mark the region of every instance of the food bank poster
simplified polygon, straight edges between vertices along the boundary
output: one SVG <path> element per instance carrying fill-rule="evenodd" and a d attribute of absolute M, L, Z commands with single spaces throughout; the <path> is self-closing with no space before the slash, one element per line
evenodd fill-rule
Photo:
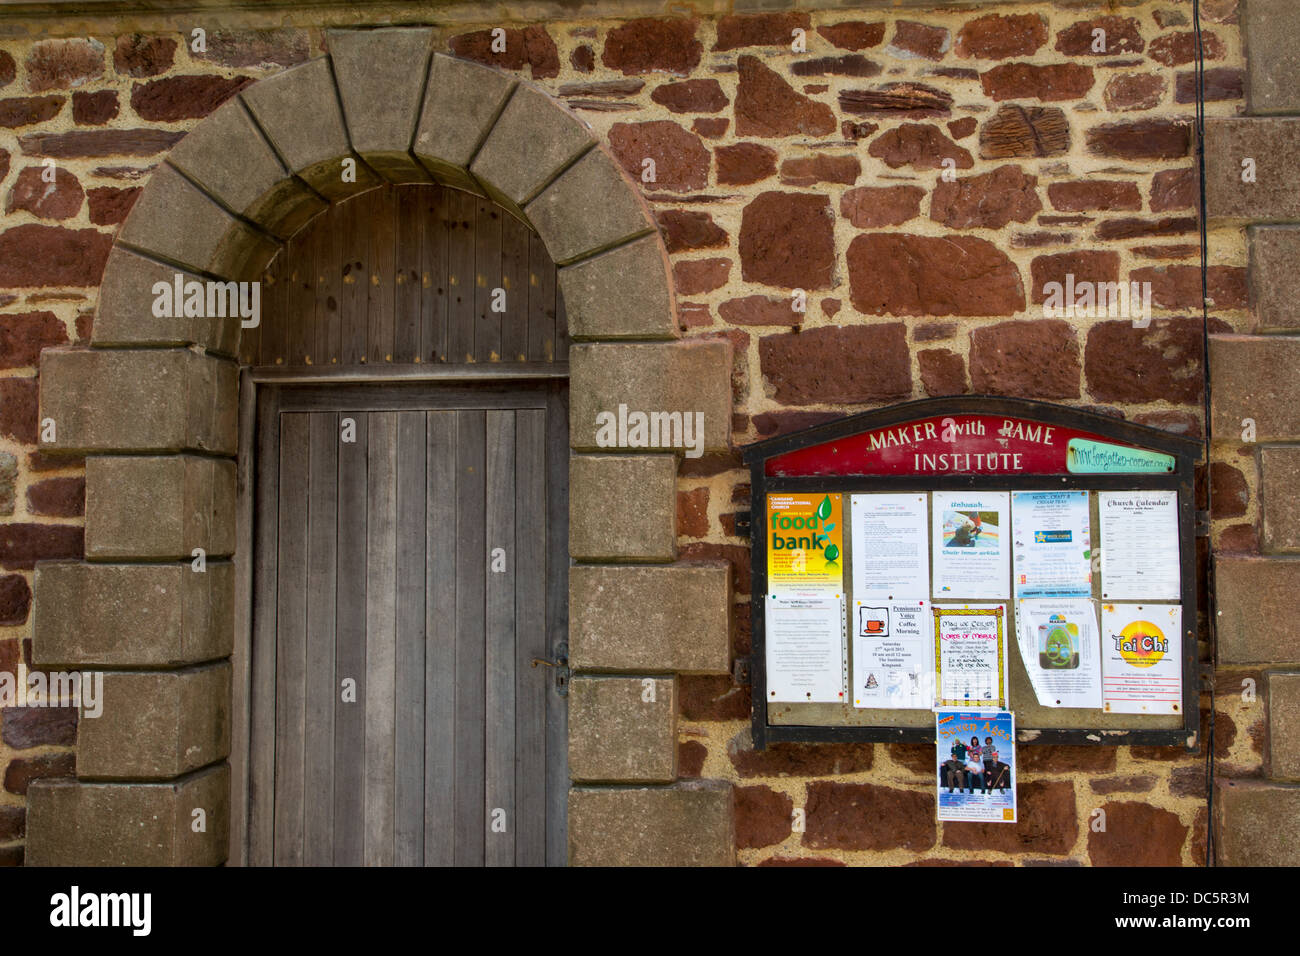
<path fill-rule="evenodd" d="M 767 589 L 769 594 L 843 595 L 843 541 L 842 494 L 768 494 L 766 513 L 767 537 Z"/>
<path fill-rule="evenodd" d="M 936 712 L 936 748 L 938 797 L 937 818 L 941 821 L 1015 822 L 1017 807 L 1014 714 L 1004 711 L 995 713 L 940 710 Z"/>

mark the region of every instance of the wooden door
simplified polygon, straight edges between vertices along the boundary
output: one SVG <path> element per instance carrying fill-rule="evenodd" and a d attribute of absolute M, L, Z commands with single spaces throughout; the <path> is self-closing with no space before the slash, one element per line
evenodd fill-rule
<path fill-rule="evenodd" d="M 323 388 L 263 387 L 259 392 L 249 783 L 249 861 L 256 865 L 540 865 L 564 862 L 564 806 L 567 777 L 563 670 L 533 663 L 564 657 L 566 573 L 566 417 L 561 389 L 547 386 L 362 386 Z"/>

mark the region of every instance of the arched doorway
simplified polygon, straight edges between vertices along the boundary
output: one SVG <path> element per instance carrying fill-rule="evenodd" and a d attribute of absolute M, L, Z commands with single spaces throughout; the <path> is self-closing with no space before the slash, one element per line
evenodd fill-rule
<path fill-rule="evenodd" d="M 235 635 L 236 725 L 232 762 L 236 765 L 233 820 L 248 820 L 234 842 L 252 865 L 535 865 L 563 863 L 566 778 L 564 683 L 550 663 L 565 656 L 565 589 L 546 586 L 566 568 L 567 447 L 564 366 L 551 361 L 568 348 L 556 268 L 534 231 L 492 201 L 438 185 L 384 185 L 331 206 L 289 238 L 263 276 L 264 320 L 240 340 L 245 386 L 258 413 L 244 421 L 244 486 L 252 533 L 252 608 L 248 635 Z"/>

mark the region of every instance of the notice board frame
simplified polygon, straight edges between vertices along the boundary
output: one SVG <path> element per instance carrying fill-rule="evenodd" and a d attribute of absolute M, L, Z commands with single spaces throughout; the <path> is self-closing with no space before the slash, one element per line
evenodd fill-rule
<path fill-rule="evenodd" d="M 1103 730 L 1097 727 L 1037 728 L 1017 724 L 1018 743 L 1057 745 L 1107 745 L 1182 746 L 1193 752 L 1198 747 L 1200 690 L 1197 636 L 1200 630 L 1195 564 L 1197 521 L 1194 492 L 1195 467 L 1202 457 L 1203 444 L 1197 440 L 1073 407 L 1010 397 L 980 395 L 916 400 L 848 416 L 748 445 L 741 454 L 751 473 L 750 539 L 751 553 L 751 681 L 753 746 L 762 751 L 768 743 L 899 742 L 908 743 L 933 742 L 933 728 L 851 725 L 773 724 L 768 721 L 765 612 L 767 589 L 766 497 L 771 493 L 878 493 L 924 491 L 1008 491 L 1035 490 L 1142 491 L 1174 490 L 1177 494 L 1182 642 L 1182 727 L 1170 729 Z M 999 474 L 768 476 L 767 463 L 779 455 L 926 418 L 949 416 L 1003 416 L 1092 433 L 1102 438 L 1173 456 L 1173 472 L 1108 474 Z"/>

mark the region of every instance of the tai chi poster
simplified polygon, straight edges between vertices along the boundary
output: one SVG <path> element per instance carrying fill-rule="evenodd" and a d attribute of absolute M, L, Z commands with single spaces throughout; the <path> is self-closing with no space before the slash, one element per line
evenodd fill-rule
<path fill-rule="evenodd" d="M 865 600 L 888 600 L 914 597 L 923 598 L 929 596 L 929 531 L 927 494 L 863 494 L 850 496 L 853 584 L 853 598 Z"/>
<path fill-rule="evenodd" d="M 1103 604 L 1102 609 L 1102 669 L 1104 710 L 1108 712 L 1144 714 L 1172 714 L 1182 712 L 1181 625 L 1181 605 L 1123 605 Z"/>
<path fill-rule="evenodd" d="M 842 702 L 844 698 L 845 645 L 844 638 L 844 603 L 841 597 L 805 597 L 769 594 L 765 603 L 765 623 L 768 700 L 772 702 Z"/>
<path fill-rule="evenodd" d="M 1176 601 L 1180 599 L 1180 565 L 1177 495 L 1175 491 L 1118 492 L 1098 492 L 1102 586 L 1102 600 Z"/>
<path fill-rule="evenodd" d="M 933 520 L 933 594 L 935 598 L 1001 599 L 1009 597 L 1009 498 L 1007 493 L 952 493 L 934 492 L 932 496 Z"/>
<path fill-rule="evenodd" d="M 1016 822 L 1017 809 L 1014 713 L 1003 711 L 996 713 L 941 710 L 936 712 L 937 818 L 941 821 Z"/>
<path fill-rule="evenodd" d="M 904 602 L 885 602 L 855 601 L 853 620 L 853 701 L 855 708 L 930 709 L 934 701 L 932 653 L 932 617 L 927 600 L 915 600 Z"/>
<path fill-rule="evenodd" d="M 987 708 L 1005 709 L 1007 705 L 1008 669 L 1006 638 L 1006 605 L 936 605 L 932 606 L 935 633 L 936 707 Z"/>
<path fill-rule="evenodd" d="M 1012 519 L 1015 598 L 1052 597 L 1091 597 L 1091 547 L 1088 491 L 1012 492 Z"/>
<path fill-rule="evenodd" d="M 772 494 L 767 496 L 767 588 L 769 593 L 825 594 L 843 595 L 843 541 L 842 494 Z"/>
<path fill-rule="evenodd" d="M 1102 704 L 1100 658 L 1096 607 L 1089 599 L 1026 599 L 1017 603 L 1017 620 L 1021 656 L 1039 704 L 1048 707 L 1079 708 L 1100 708 Z"/>

